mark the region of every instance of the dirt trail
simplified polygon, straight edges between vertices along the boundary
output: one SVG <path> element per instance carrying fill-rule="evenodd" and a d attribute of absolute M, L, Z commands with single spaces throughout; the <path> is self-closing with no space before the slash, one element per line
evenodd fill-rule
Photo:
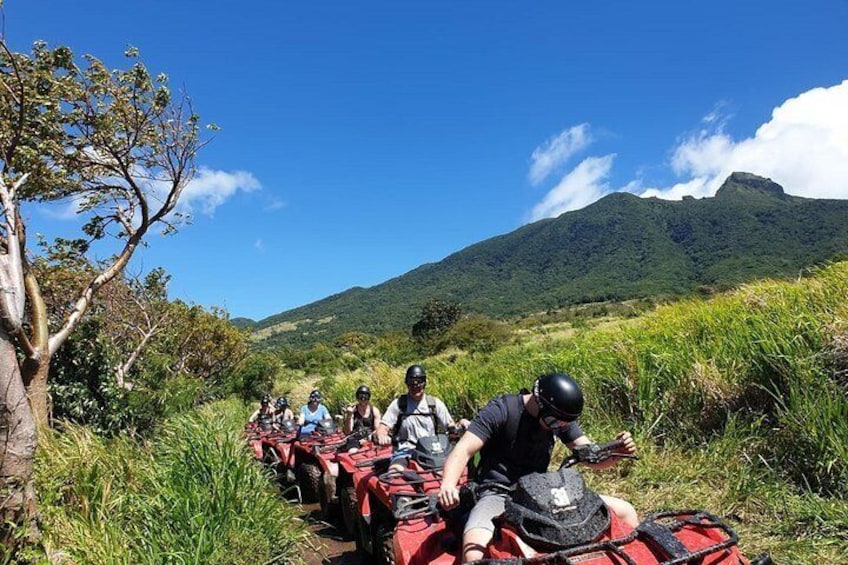
<path fill-rule="evenodd" d="M 315 536 L 316 547 L 304 555 L 306 565 L 361 565 L 361 561 L 356 554 L 355 543 L 344 538 L 340 530 L 333 525 L 321 520 L 319 504 L 303 504 L 304 518 L 309 524 L 309 529 Z M 290 393 L 290 400 L 300 399 L 304 402 L 317 383 L 318 378 L 299 380 Z"/>
<path fill-rule="evenodd" d="M 306 565 L 361 565 L 361 560 L 357 557 L 354 542 L 345 540 L 338 529 L 334 526 L 320 519 L 320 507 L 317 503 L 303 506 L 305 513 L 305 518 L 310 525 L 310 529 L 316 536 L 316 551 L 310 553 L 305 556 Z"/>

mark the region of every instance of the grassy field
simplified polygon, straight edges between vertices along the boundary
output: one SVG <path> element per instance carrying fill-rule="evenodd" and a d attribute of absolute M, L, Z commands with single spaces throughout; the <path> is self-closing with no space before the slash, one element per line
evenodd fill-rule
<path fill-rule="evenodd" d="M 536 375 L 553 370 L 569 372 L 582 383 L 588 401 L 582 422 L 589 435 L 600 441 L 625 428 L 635 432 L 643 458 L 589 478 L 596 489 L 629 498 L 642 513 L 661 509 L 698 507 L 725 517 L 739 530 L 746 554 L 770 551 L 779 563 L 848 563 L 848 395 L 848 263 L 839 263 L 794 282 L 760 282 L 708 300 L 688 300 L 664 307 L 638 318 L 557 332 L 536 331 L 520 343 L 486 355 L 471 356 L 457 351 L 422 361 L 430 376 L 427 391 L 445 400 L 454 416 L 470 416 L 492 396 L 530 386 Z M 361 382 L 371 385 L 377 406 L 385 406 L 402 388 L 402 369 L 375 362 L 367 369 L 324 379 L 320 386 L 335 407 L 347 401 Z"/>
<path fill-rule="evenodd" d="M 45 536 L 44 543 L 50 563 L 147 564 L 220 564 L 297 563 L 310 539 L 296 507 L 282 503 L 264 471 L 254 462 L 240 433 L 249 413 L 239 401 L 225 401 L 206 406 L 200 410 L 168 421 L 153 441 L 141 444 L 129 438 L 102 439 L 79 427 L 71 427 L 61 434 L 51 433 L 43 437 L 39 452 L 37 484 Z"/>

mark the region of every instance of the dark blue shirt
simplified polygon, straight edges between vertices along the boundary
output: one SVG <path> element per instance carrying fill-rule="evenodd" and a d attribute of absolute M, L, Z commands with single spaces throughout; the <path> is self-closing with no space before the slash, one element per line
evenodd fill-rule
<path fill-rule="evenodd" d="M 506 485 L 511 485 L 524 475 L 535 472 L 546 472 L 550 461 L 555 439 L 555 432 L 543 428 L 537 419 L 526 411 L 521 395 L 511 394 L 497 397 L 490 401 L 478 414 L 470 424 L 468 430 L 484 442 L 478 472 L 478 481 L 483 484 L 495 482 Z M 580 426 L 576 421 L 556 434 L 566 445 L 584 434 Z"/>

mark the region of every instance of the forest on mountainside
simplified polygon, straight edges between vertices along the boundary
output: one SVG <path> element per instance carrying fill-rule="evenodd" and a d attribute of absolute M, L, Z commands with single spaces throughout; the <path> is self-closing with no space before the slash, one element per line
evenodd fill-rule
<path fill-rule="evenodd" d="M 583 209 L 527 225 L 514 231 L 470 246 L 436 263 L 423 265 L 403 275 L 370 288 L 357 288 L 254 322 L 238 319 L 239 326 L 252 328 L 263 345 L 307 346 L 320 342 L 329 342 L 348 331 L 377 335 L 409 329 L 424 304 L 430 300 L 460 303 L 466 312 L 498 319 L 514 318 L 589 303 L 645 298 L 658 299 L 719 291 L 749 280 L 766 277 L 795 277 L 806 268 L 848 255 L 848 201 L 798 198 L 787 194 L 777 183 L 746 173 L 733 173 L 713 198 L 667 201 L 621 193 L 611 194 Z"/>

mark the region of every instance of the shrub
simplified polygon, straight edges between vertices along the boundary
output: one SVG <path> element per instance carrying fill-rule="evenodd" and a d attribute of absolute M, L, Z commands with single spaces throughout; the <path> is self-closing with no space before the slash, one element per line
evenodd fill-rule
<path fill-rule="evenodd" d="M 443 346 L 439 349 L 445 349 L 449 346 L 455 346 L 472 353 L 491 353 L 510 339 L 511 333 L 506 324 L 483 316 L 470 316 L 460 320 L 452 327 L 446 333 L 439 341 Z"/>
<path fill-rule="evenodd" d="M 115 433 L 130 424 L 134 416 L 128 410 L 127 391 L 116 386 L 113 367 L 114 363 L 109 354 L 108 348 L 101 338 L 100 324 L 98 318 L 90 318 L 83 321 L 78 328 L 58 350 L 51 360 L 49 386 L 53 405 L 52 412 L 53 418 L 90 426 L 99 433 Z"/>
<path fill-rule="evenodd" d="M 258 398 L 273 387 L 275 380 L 282 368 L 280 361 L 275 355 L 265 352 L 253 352 L 243 361 L 238 366 L 230 378 L 226 379 L 222 384 L 219 396 L 226 396 L 230 394 L 237 394 L 242 400 L 247 401 Z"/>
<path fill-rule="evenodd" d="M 438 339 L 460 320 L 462 313 L 462 308 L 458 303 L 448 302 L 436 299 L 430 299 L 423 305 L 420 318 L 412 327 L 412 335 L 414 340 L 426 348 L 437 347 Z"/>

